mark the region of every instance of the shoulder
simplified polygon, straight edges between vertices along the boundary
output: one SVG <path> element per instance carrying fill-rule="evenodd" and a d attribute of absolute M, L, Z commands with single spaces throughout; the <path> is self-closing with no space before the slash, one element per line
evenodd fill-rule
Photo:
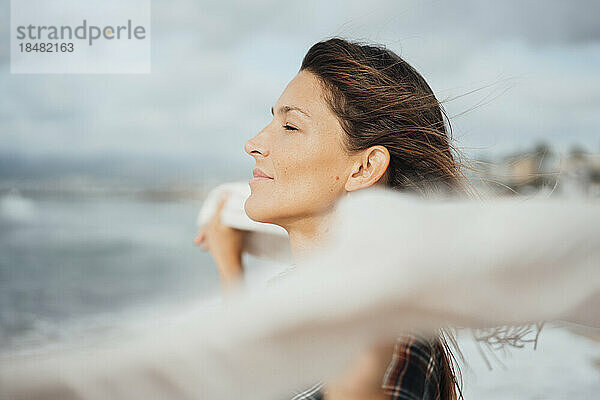
<path fill-rule="evenodd" d="M 440 386 L 441 376 L 443 372 L 441 347 L 438 340 L 434 338 L 428 338 L 414 334 L 400 336 L 395 343 L 392 358 L 383 378 L 382 389 L 394 399 L 429 399 L 434 400 L 440 398 Z"/>

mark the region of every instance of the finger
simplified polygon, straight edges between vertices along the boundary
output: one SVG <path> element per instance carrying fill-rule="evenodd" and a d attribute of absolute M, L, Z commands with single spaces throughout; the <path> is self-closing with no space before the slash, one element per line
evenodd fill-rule
<path fill-rule="evenodd" d="M 216 214 L 220 214 L 222 210 L 223 209 L 228 197 L 229 197 L 229 193 L 227 192 L 223 192 L 221 195 L 219 202 L 217 207 Z"/>
<path fill-rule="evenodd" d="M 219 226 L 221 223 L 221 217 L 222 211 L 229 196 L 229 192 L 223 192 L 221 195 L 217 208 L 217 210 L 211 222 L 215 225 L 212 226 Z"/>
<path fill-rule="evenodd" d="M 204 232 L 202 231 L 197 234 L 197 235 L 194 239 L 194 244 L 198 245 L 202 243 L 205 239 L 206 236 Z"/>

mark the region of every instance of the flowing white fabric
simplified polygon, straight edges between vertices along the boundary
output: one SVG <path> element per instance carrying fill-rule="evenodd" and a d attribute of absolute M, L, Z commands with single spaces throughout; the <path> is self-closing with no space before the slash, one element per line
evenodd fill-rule
<path fill-rule="evenodd" d="M 241 291 L 224 303 L 211 309 L 197 308 L 180 313 L 180 318 L 137 337 L 101 347 L 45 356 L 13 357 L 0 362 L 0 386 L 5 397 L 19 399 L 49 398 L 72 399 L 287 399 L 293 391 L 335 376 L 356 353 L 376 342 L 392 340 L 401 331 L 414 328 L 428 333 L 449 323 L 470 328 L 562 319 L 600 328 L 600 204 L 587 200 L 534 199 L 527 201 L 514 198 L 483 201 L 426 201 L 383 189 L 370 189 L 341 200 L 337 212 L 336 239 L 328 249 L 298 264 L 295 270 L 261 293 L 248 294 Z"/>

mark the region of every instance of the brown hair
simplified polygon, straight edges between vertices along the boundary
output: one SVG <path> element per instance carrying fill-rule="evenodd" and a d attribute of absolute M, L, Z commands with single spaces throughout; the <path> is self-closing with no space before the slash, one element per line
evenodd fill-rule
<path fill-rule="evenodd" d="M 413 191 L 426 195 L 436 192 L 459 193 L 468 191 L 460 166 L 455 157 L 458 153 L 451 143 L 451 129 L 446 114 L 430 87 L 419 73 L 399 56 L 384 47 L 357 43 L 338 38 L 333 38 L 314 44 L 304 57 L 300 70 L 310 72 L 317 76 L 325 89 L 325 99 L 346 133 L 344 145 L 349 152 L 361 151 L 375 145 L 385 146 L 390 154 L 390 163 L 382 179 L 384 184 L 395 189 Z M 449 340 L 459 352 L 454 336 L 448 330 L 441 330 L 434 342 L 441 359 L 440 372 L 440 389 L 443 400 L 457 398 L 456 388 L 462 394 L 458 379 L 460 372 L 456 360 L 449 347 Z"/>

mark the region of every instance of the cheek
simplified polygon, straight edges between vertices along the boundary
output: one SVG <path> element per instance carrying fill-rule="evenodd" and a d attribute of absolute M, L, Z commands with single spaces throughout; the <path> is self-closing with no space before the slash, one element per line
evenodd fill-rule
<path fill-rule="evenodd" d="M 345 167 L 345 160 L 340 157 L 340 149 L 336 148 L 336 143 L 312 142 L 314 143 L 299 142 L 287 144 L 281 148 L 272 148 L 271 163 L 275 176 L 275 181 L 252 184 L 252 193 L 245 206 L 247 214 L 253 219 L 262 222 L 276 223 L 287 218 L 301 218 L 321 212 L 331 206 L 344 191 L 342 175 Z"/>
<path fill-rule="evenodd" d="M 328 207 L 342 194 L 343 186 L 341 177 L 342 171 L 342 164 L 331 156 L 331 152 L 322 151 L 320 152 L 307 152 L 302 155 L 291 157 L 278 169 L 277 196 L 291 211 L 308 213 L 317 212 Z"/>

